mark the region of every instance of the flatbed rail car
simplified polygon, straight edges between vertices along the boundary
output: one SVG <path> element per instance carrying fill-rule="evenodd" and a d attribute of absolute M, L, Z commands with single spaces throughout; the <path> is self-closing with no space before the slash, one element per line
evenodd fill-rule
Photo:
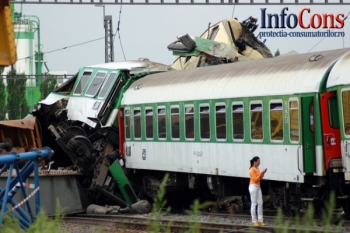
<path fill-rule="evenodd" d="M 119 128 L 120 132 L 119 136 L 125 139 L 125 148 L 124 152 L 125 166 L 130 173 L 137 174 L 143 179 L 142 185 L 145 196 L 154 196 L 161 178 L 166 173 L 170 173 L 168 188 L 195 190 L 207 190 L 216 197 L 223 206 L 229 207 L 237 200 L 236 196 L 248 196 L 248 170 L 249 160 L 255 156 L 259 156 L 262 162 L 261 167 L 269 167 L 262 184 L 264 194 L 271 197 L 273 206 L 293 211 L 300 209 L 303 203 L 309 201 L 323 203 L 333 189 L 339 199 L 344 198 L 343 188 L 348 192 L 350 155 L 349 138 L 345 126 L 339 127 L 344 118 L 348 125 L 348 112 L 342 113 L 342 104 L 350 104 L 340 100 L 339 96 L 347 96 L 350 81 L 348 78 L 350 49 L 335 50 L 280 57 L 269 59 L 199 68 L 190 70 L 168 72 L 149 75 L 133 83 L 126 91 L 121 102 L 124 113 L 124 129 Z M 328 86 L 334 72 L 341 73 L 343 89 Z M 341 139 L 340 130 L 342 130 L 343 154 L 341 152 Z M 345 202 L 341 202 L 345 211 L 349 210 Z M 344 167 L 346 171 L 344 181 Z"/>

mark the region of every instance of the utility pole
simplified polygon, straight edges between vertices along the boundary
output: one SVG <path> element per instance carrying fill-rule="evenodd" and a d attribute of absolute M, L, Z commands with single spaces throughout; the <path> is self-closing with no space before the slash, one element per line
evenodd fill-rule
<path fill-rule="evenodd" d="M 112 17 L 111 15 L 105 15 L 105 5 L 103 4 L 95 4 L 96 7 L 103 7 L 103 23 L 105 31 L 105 63 L 113 62 L 114 60 L 114 55 L 113 36 Z"/>
<path fill-rule="evenodd" d="M 112 20 L 112 16 L 110 15 L 108 15 L 104 17 L 105 35 L 105 61 L 106 63 L 110 62 L 114 62 L 114 54 L 113 37 L 113 33 Z"/>

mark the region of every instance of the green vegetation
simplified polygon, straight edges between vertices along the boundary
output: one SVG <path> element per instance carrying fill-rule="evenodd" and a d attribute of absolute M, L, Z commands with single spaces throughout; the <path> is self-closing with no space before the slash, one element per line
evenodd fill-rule
<path fill-rule="evenodd" d="M 31 85 L 27 86 L 27 81 L 35 79 L 28 79 L 24 73 L 19 73 L 14 69 L 13 69 L 7 72 L 6 76 L 0 77 L 0 99 L 2 100 L 0 103 L 0 120 L 6 120 L 6 113 L 8 113 L 8 119 L 12 120 L 24 118 L 30 111 L 32 111 L 35 105 L 38 101 L 46 98 L 57 86 L 57 77 L 53 75 L 47 75 L 43 80 L 39 88 Z M 0 76 L 5 74 L 3 74 L 4 69 L 0 67 Z"/>
<path fill-rule="evenodd" d="M 1 76 L 0 79 L 0 111 L 0 120 L 5 120 L 6 116 L 7 109 L 6 98 L 6 88 L 4 82 L 4 80 Z M 4 68 L 1 68 L 0 66 L 0 76 L 2 75 Z"/>
<path fill-rule="evenodd" d="M 27 79 L 24 73 L 17 74 L 16 70 L 12 69 L 7 74 L 7 85 L 8 83 L 7 90 L 8 94 L 7 101 L 7 106 L 8 116 L 10 120 L 19 119 L 24 118 L 28 113 L 29 112 L 28 105 L 25 94 L 26 89 L 26 85 Z"/>
<path fill-rule="evenodd" d="M 172 208 L 168 207 L 164 210 L 166 211 L 161 212 L 164 207 L 166 206 L 167 202 L 165 199 L 166 189 L 165 191 L 167 181 L 168 181 L 169 176 L 168 172 L 164 177 L 161 184 L 153 203 L 151 216 L 148 220 L 148 224 L 149 226 L 148 231 L 151 232 L 159 232 L 161 231 L 166 232 L 170 232 L 170 227 L 160 224 L 160 216 L 168 214 Z"/>
<path fill-rule="evenodd" d="M 41 95 L 40 99 L 42 100 L 46 98 L 50 93 L 51 92 L 57 87 L 57 80 L 55 76 L 53 75 L 49 75 L 45 77 L 43 82 L 41 83 L 40 88 Z"/>
<path fill-rule="evenodd" d="M 317 205 L 318 209 L 316 211 L 312 204 L 308 204 L 306 211 L 301 218 L 298 214 L 295 218 L 294 224 L 290 221 L 285 221 L 281 209 L 278 210 L 276 225 L 280 226 L 280 229 L 275 232 L 280 233 L 288 233 L 290 228 L 295 228 L 297 233 L 308 233 L 317 228 L 317 223 L 315 219 L 318 215 L 319 212 L 319 217 L 322 221 L 323 225 L 322 230 L 327 233 L 336 232 L 341 232 L 342 222 L 341 218 L 341 214 L 334 215 L 333 211 L 336 205 L 335 206 L 336 201 L 335 194 L 332 192 L 330 195 L 329 201 L 325 203 Z"/>
<path fill-rule="evenodd" d="M 62 220 L 63 216 L 62 214 L 64 210 L 60 207 L 59 202 L 57 202 L 57 205 L 56 210 L 57 208 L 56 214 L 54 218 L 51 218 L 47 217 L 43 211 L 41 211 L 34 222 L 26 231 L 28 233 L 68 233 L 68 231 L 64 231 L 62 228 Z M 20 227 L 20 225 L 18 219 L 8 214 L 6 216 L 5 214 L 4 224 L 0 226 L 0 232 L 3 233 L 15 233 L 24 232 Z"/>

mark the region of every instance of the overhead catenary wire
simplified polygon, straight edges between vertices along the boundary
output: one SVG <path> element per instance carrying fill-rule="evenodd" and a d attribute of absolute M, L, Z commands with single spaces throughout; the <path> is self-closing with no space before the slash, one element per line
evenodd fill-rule
<path fill-rule="evenodd" d="M 122 9 L 123 1 L 121 0 L 121 3 L 119 13 L 119 17 L 117 26 L 116 31 L 113 36 L 114 37 L 113 40 L 113 45 L 114 43 L 115 39 L 117 32 L 118 34 L 118 36 L 120 45 L 124 59 L 125 61 L 126 59 L 126 58 L 123 47 L 122 42 L 120 36 L 120 27 L 121 17 Z"/>
<path fill-rule="evenodd" d="M 62 48 L 57 49 L 46 52 L 43 52 L 43 54 L 46 54 L 55 52 L 69 48 L 75 47 L 81 45 L 97 41 L 103 39 L 105 39 L 105 37 L 100 37 L 102 38 L 99 38 L 87 41 L 81 43 L 73 44 L 75 45 L 66 46 Z M 33 56 L 28 56 L 23 58 L 17 59 L 20 60 L 27 59 L 31 57 L 35 57 Z"/>
<path fill-rule="evenodd" d="M 308 52 L 312 52 L 310 51 L 314 48 L 327 37 L 325 35 L 321 40 L 314 45 Z M 350 10 L 347 15 L 344 19 L 344 23 L 348 17 L 348 16 L 350 12 Z M 344 46 L 344 36 L 343 38 L 343 48 Z M 332 33 L 335 29 L 335 28 L 331 31 Z M 344 32 L 344 28 L 343 26 L 343 30 Z M 344 25 L 345 27 L 345 24 Z"/>
<path fill-rule="evenodd" d="M 234 15 L 235 5 L 233 6 L 232 17 L 231 17 L 232 19 Z"/>

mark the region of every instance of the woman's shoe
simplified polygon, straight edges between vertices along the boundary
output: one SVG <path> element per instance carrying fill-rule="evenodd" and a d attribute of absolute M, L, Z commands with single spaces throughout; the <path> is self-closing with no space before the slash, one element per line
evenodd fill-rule
<path fill-rule="evenodd" d="M 259 226 L 265 226 L 267 225 L 263 222 L 258 222 Z"/>
<path fill-rule="evenodd" d="M 257 222 L 252 222 L 253 226 L 259 226 L 261 225 Z"/>

